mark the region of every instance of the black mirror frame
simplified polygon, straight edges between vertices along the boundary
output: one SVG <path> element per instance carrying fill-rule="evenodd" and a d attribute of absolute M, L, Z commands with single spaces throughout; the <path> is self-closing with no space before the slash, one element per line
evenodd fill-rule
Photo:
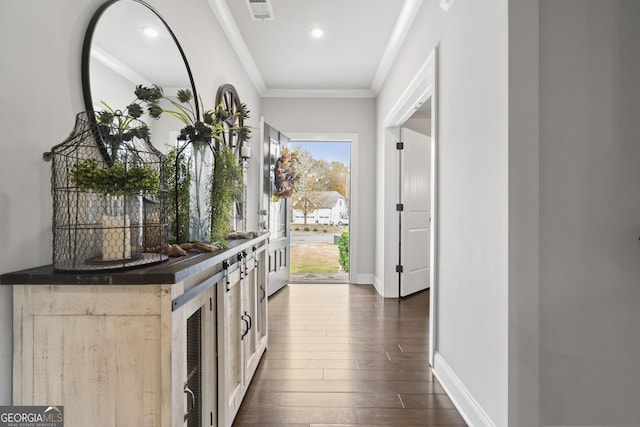
<path fill-rule="evenodd" d="M 91 93 L 90 72 L 90 58 L 92 41 L 95 29 L 103 13 L 111 6 L 122 0 L 108 0 L 100 6 L 93 15 L 89 23 L 83 42 L 81 68 L 81 73 L 83 96 L 86 111 L 93 111 L 93 101 Z M 157 16 L 164 25 L 168 31 L 176 45 L 184 62 L 190 83 L 194 99 L 195 111 L 196 117 L 200 117 L 200 108 L 196 89 L 192 73 L 186 56 L 179 42 L 172 29 L 160 14 L 151 6 L 142 0 L 125 0 L 135 2 L 140 4 L 148 9 Z M 110 159 L 107 152 L 103 146 L 101 150 L 105 156 L 105 160 L 110 164 Z M 90 120 L 95 121 L 95 115 L 89 114 Z M 101 137 L 96 139 L 104 144 Z"/>

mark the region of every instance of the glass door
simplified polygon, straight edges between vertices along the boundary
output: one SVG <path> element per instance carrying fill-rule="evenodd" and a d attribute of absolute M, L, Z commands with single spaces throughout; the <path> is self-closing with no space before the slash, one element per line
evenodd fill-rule
<path fill-rule="evenodd" d="M 282 149 L 288 146 L 289 138 L 276 129 L 263 122 L 262 130 L 263 152 L 263 178 L 261 208 L 262 220 L 262 226 L 270 231 L 268 262 L 268 295 L 272 294 L 287 284 L 290 279 L 290 264 L 289 199 L 275 196 L 276 182 L 276 164 L 282 153 Z"/>

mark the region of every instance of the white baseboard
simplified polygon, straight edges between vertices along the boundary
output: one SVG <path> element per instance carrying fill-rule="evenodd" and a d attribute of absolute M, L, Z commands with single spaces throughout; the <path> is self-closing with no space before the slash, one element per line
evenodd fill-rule
<path fill-rule="evenodd" d="M 355 278 L 355 280 L 351 283 L 358 284 L 374 284 L 374 275 L 372 274 L 358 274 Z"/>
<path fill-rule="evenodd" d="M 434 366 L 432 371 L 459 412 L 470 427 L 497 427 L 494 423 L 451 368 L 437 351 L 434 357 Z"/>
<path fill-rule="evenodd" d="M 373 280 L 373 284 L 375 288 L 380 295 L 382 295 L 382 284 L 380 280 L 377 276 L 374 275 Z"/>

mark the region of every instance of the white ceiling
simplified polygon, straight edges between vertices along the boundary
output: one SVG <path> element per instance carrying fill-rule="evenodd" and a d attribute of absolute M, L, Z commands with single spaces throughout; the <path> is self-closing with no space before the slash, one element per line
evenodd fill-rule
<path fill-rule="evenodd" d="M 294 97 L 310 96 L 323 97 L 375 97 L 382 84 L 416 14 L 423 0 L 271 0 L 275 20 L 256 21 L 251 16 L 246 0 L 207 0 L 261 95 L 267 97 L 271 96 Z M 321 26 L 325 31 L 325 36 L 319 40 L 310 37 L 309 31 L 312 26 Z"/>

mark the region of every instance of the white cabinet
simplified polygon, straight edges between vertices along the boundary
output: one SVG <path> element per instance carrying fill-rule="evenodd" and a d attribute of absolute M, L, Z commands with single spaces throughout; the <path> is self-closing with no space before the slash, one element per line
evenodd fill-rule
<path fill-rule="evenodd" d="M 218 370 L 220 390 L 218 414 L 220 427 L 230 427 L 267 345 L 266 320 L 267 303 L 266 294 L 266 246 L 258 247 L 254 246 L 238 254 L 235 264 L 227 261 L 224 265 L 225 277 L 217 286 L 218 296 L 218 327 L 220 332 L 218 336 Z"/>

